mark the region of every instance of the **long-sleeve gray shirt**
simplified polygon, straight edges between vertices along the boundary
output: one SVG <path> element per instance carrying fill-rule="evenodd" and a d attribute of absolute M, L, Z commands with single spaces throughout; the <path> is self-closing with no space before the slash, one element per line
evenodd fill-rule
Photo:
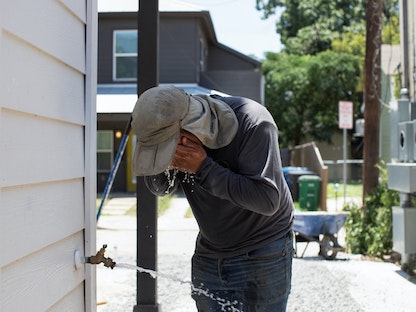
<path fill-rule="evenodd" d="M 227 103 L 235 112 L 239 125 L 237 133 L 230 144 L 220 149 L 205 149 L 208 156 L 197 173 L 190 176 L 178 172 L 173 184 L 169 186 L 167 174 L 163 173 L 156 176 L 146 177 L 146 183 L 150 191 L 157 195 L 165 195 L 166 191 L 171 192 L 180 184 L 187 198 L 200 229 L 196 246 L 196 254 L 213 258 L 221 258 L 235 256 L 258 248 L 286 235 L 291 229 L 293 218 L 293 202 L 288 188 L 283 176 L 278 143 L 278 129 L 272 117 L 265 107 L 249 99 L 238 97 L 218 97 L 214 97 Z"/>

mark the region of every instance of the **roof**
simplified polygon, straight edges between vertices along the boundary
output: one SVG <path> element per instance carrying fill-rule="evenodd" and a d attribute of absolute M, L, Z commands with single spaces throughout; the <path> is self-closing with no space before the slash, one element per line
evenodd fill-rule
<path fill-rule="evenodd" d="M 219 48 L 227 51 L 242 59 L 251 63 L 255 66 L 261 66 L 261 62 L 250 56 L 244 54 L 225 45 L 218 42 L 211 16 L 209 11 L 201 7 L 178 0 L 159 0 L 159 11 L 164 16 L 187 17 L 191 18 L 196 17 L 200 18 L 202 27 L 204 27 L 209 41 Z M 101 16 L 109 16 L 123 14 L 128 15 L 133 13 L 137 13 L 139 0 L 98 0 L 98 11 Z"/>
<path fill-rule="evenodd" d="M 137 86 L 134 84 L 122 84 L 124 85 L 116 84 L 104 84 L 102 85 L 98 85 L 96 102 L 97 108 L 97 113 L 126 113 L 130 114 L 132 112 L 137 100 Z M 202 87 L 196 84 L 172 84 L 190 94 L 217 94 L 225 96 L 228 95 L 218 91 Z M 163 86 L 167 84 L 159 84 Z"/>
<path fill-rule="evenodd" d="M 98 8 L 98 12 L 137 12 L 139 0 L 98 0 L 97 3 Z M 205 11 L 204 9 L 198 6 L 178 0 L 159 0 L 159 12 L 194 12 Z"/>

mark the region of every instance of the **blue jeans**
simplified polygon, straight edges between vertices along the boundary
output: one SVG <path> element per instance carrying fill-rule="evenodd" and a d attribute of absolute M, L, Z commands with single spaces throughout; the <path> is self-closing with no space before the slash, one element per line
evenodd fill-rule
<path fill-rule="evenodd" d="M 273 242 L 266 246 L 239 256 L 221 259 L 212 259 L 194 255 L 192 259 L 192 281 L 193 285 L 192 294 L 199 312 L 231 311 L 238 312 L 285 312 L 291 285 L 293 246 L 293 235 L 290 233 L 284 237 Z"/>

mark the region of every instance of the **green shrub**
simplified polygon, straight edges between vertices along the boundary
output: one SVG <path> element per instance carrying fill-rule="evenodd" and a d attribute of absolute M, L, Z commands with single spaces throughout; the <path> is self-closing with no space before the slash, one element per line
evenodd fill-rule
<path fill-rule="evenodd" d="M 351 203 L 344 206 L 344 210 L 351 212 L 345 224 L 346 232 L 346 246 L 351 253 L 362 254 L 377 257 L 381 257 L 392 252 L 392 206 L 399 206 L 399 196 L 397 192 L 387 188 L 387 169 L 379 165 L 380 175 L 379 183 L 373 193 L 365 198 L 363 208 Z"/>
<path fill-rule="evenodd" d="M 363 253 L 366 249 L 365 244 L 365 240 L 364 236 L 365 231 L 363 231 L 364 225 L 363 218 L 364 220 L 364 211 L 361 207 L 354 203 L 349 203 L 344 206 L 343 210 L 348 211 L 349 215 L 344 226 L 346 231 L 346 247 L 348 251 L 355 254 L 359 254 Z"/>

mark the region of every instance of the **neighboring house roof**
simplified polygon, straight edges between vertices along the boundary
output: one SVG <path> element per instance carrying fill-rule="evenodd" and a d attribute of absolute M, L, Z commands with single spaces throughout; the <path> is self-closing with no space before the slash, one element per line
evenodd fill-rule
<path fill-rule="evenodd" d="M 218 48 L 232 54 L 237 57 L 251 63 L 256 67 L 260 68 L 261 62 L 218 42 L 216 36 L 210 13 L 200 7 L 178 0 L 159 0 L 159 10 L 161 15 L 165 17 L 182 18 L 198 18 L 209 42 Z M 122 113 L 131 113 L 137 100 L 137 88 L 136 84 L 102 84 L 97 86 L 97 113 Z M 98 0 L 98 11 L 100 15 L 104 17 L 129 16 L 137 15 L 139 0 Z M 228 95 L 218 91 L 209 89 L 196 84 L 179 84 L 171 83 L 190 94 L 213 94 Z"/>
<path fill-rule="evenodd" d="M 126 113 L 130 114 L 132 112 L 137 100 L 137 86 L 134 84 L 108 84 L 104 85 L 98 85 L 97 92 L 97 113 Z M 195 84 L 173 84 L 177 87 L 182 89 L 189 94 L 218 94 L 224 96 L 228 95 L 218 91 L 205 88 Z"/>
<path fill-rule="evenodd" d="M 261 62 L 240 52 L 218 42 L 216 36 L 210 13 L 201 7 L 178 0 L 159 0 L 159 12 L 166 16 L 173 16 L 177 17 L 184 16 L 196 16 L 201 17 L 203 27 L 204 27 L 207 34 L 207 38 L 215 45 L 222 49 L 226 50 L 233 53 L 241 58 L 253 63 L 257 66 L 261 66 Z M 110 14 L 113 13 L 136 13 L 138 10 L 138 4 L 139 0 L 98 0 L 98 13 Z"/>
<path fill-rule="evenodd" d="M 139 0 L 98 0 L 97 4 L 99 13 L 104 12 L 138 12 L 138 4 Z M 205 11 L 204 9 L 198 6 L 178 0 L 159 0 L 159 12 L 179 12 L 190 11 L 194 12 L 201 11 Z"/>

